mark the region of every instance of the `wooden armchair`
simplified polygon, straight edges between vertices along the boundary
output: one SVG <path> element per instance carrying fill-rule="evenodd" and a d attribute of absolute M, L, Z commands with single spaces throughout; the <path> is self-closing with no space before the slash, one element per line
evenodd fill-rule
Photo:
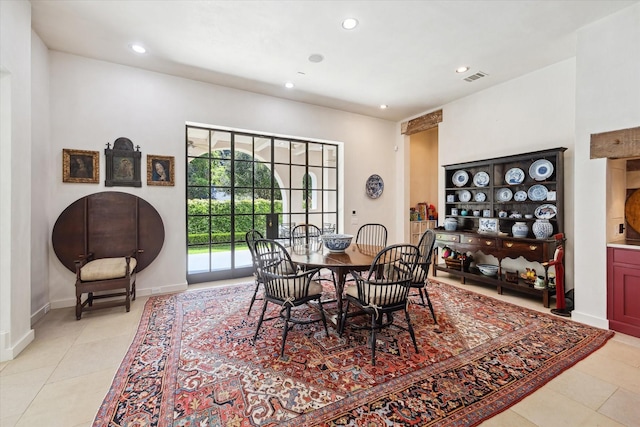
<path fill-rule="evenodd" d="M 157 256 L 164 242 L 164 226 L 158 212 L 146 201 L 128 193 L 112 192 L 101 192 L 84 197 L 71 204 L 61 214 L 53 227 L 52 242 L 56 254 L 63 265 L 76 274 L 76 319 L 80 319 L 83 311 L 123 305 L 129 312 L 131 300 L 135 300 L 136 273 L 148 266 Z M 108 299 L 104 302 L 94 304 L 95 299 Z M 86 300 L 82 301 L 83 294 L 87 294 Z"/>

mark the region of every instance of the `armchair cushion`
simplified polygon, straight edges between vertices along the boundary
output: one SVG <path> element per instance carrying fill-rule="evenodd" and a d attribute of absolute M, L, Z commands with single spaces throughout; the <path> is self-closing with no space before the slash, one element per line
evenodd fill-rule
<path fill-rule="evenodd" d="M 80 271 L 80 277 L 82 281 L 90 281 L 105 280 L 126 277 L 126 257 L 119 257 L 117 258 L 104 258 L 91 261 L 82 267 Z M 130 268 L 130 273 L 132 273 L 137 265 L 137 260 L 132 257 L 129 264 Z"/>
<path fill-rule="evenodd" d="M 360 300 L 365 304 L 378 306 L 395 304 L 406 299 L 406 293 L 409 291 L 403 292 L 403 284 L 382 284 L 379 286 L 364 284 L 364 295 L 358 296 L 358 286 L 351 286 L 347 287 L 345 293 L 347 295 Z"/>

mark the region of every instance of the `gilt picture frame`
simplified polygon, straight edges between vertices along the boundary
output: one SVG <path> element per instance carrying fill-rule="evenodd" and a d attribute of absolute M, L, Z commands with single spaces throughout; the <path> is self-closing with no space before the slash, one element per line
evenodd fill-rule
<path fill-rule="evenodd" d="M 120 137 L 114 141 L 112 149 L 108 143 L 105 152 L 106 163 L 105 180 L 105 187 L 119 186 L 141 187 L 141 153 L 137 145 L 134 150 L 133 142 L 129 138 Z"/>
<path fill-rule="evenodd" d="M 147 185 L 152 186 L 175 186 L 175 161 L 173 156 L 147 155 Z"/>
<path fill-rule="evenodd" d="M 68 183 L 84 183 L 99 184 L 99 151 L 93 151 L 70 149 L 63 149 L 62 158 L 62 170 L 63 182 Z"/>

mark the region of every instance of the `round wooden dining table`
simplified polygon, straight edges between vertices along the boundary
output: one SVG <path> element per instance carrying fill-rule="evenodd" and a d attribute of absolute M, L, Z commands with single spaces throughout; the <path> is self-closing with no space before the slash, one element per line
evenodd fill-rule
<path fill-rule="evenodd" d="M 342 296 L 347 274 L 351 271 L 365 271 L 369 269 L 375 257 L 383 247 L 379 246 L 365 245 L 353 243 L 343 252 L 331 252 L 323 245 L 307 245 L 287 248 L 293 262 L 303 267 L 314 268 L 325 268 L 333 271 L 336 278 L 335 282 L 338 316 L 342 316 Z"/>

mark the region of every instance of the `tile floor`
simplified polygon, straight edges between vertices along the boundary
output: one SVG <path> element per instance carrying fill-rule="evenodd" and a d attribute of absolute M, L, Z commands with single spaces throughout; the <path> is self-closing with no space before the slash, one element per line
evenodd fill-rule
<path fill-rule="evenodd" d="M 34 326 L 36 339 L 14 360 L 0 363 L 0 427 L 89 427 L 133 338 L 147 297 L 139 297 L 133 304 L 129 314 L 121 307 L 97 311 L 83 316 L 82 321 L 76 321 L 73 308 L 52 310 Z M 484 427 L 577 426 L 640 426 L 640 339 L 617 333 L 605 346 L 509 409 L 483 423 Z M 546 312 L 539 301 L 516 293 L 497 295 L 494 288 L 475 284 L 460 285 L 457 279 L 448 279 L 444 273 L 440 280 L 526 307 Z M 193 287 L 213 286 L 215 282 Z"/>

